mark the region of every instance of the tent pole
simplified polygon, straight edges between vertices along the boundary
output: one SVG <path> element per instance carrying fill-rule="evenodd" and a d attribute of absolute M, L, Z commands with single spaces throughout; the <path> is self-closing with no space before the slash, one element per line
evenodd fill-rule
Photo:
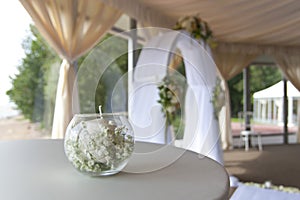
<path fill-rule="evenodd" d="M 244 108 L 243 108 L 245 116 L 244 115 L 245 123 L 245 130 L 250 130 L 250 116 L 245 113 L 249 112 L 251 109 L 251 104 L 250 93 L 249 78 L 250 80 L 249 66 L 243 70 L 243 79 L 244 91 L 243 89 L 244 95 Z"/>
<path fill-rule="evenodd" d="M 250 101 L 251 103 L 250 94 L 250 88 L 249 81 L 250 77 L 249 66 L 247 66 L 243 71 L 243 87 L 244 87 L 243 91 L 244 95 L 243 94 L 244 100 L 244 109 L 243 107 L 244 113 L 243 111 L 244 115 L 245 125 L 245 130 L 251 130 L 251 120 L 250 122 L 251 117 L 252 116 L 247 113 L 250 111 L 250 105 L 251 107 Z M 252 142 L 250 137 L 248 141 L 249 142 L 249 146 L 251 146 Z"/>
<path fill-rule="evenodd" d="M 284 76 L 283 81 L 283 95 L 284 93 L 283 98 L 283 119 L 284 123 L 283 130 L 284 144 L 288 144 L 288 105 L 287 88 L 287 80 Z"/>
<path fill-rule="evenodd" d="M 132 87 L 133 81 L 133 73 L 135 66 L 137 62 L 137 50 L 136 52 L 137 44 L 137 22 L 135 19 L 131 18 L 130 19 L 130 34 L 128 38 L 128 94 L 129 95 L 130 95 L 133 91 Z M 131 111 L 130 106 L 128 105 L 127 105 L 128 109 L 128 112 L 130 115 Z M 129 98 L 130 97 L 128 96 L 128 100 L 127 103 L 128 104 Z"/>
<path fill-rule="evenodd" d="M 138 56 L 137 46 L 138 42 L 137 41 L 138 37 L 137 32 L 138 31 L 137 28 L 137 20 L 133 18 L 130 18 L 130 30 L 132 31 L 131 33 L 132 45 L 132 49 L 130 50 L 135 50 L 132 53 L 133 67 L 134 68 L 137 62 Z"/>

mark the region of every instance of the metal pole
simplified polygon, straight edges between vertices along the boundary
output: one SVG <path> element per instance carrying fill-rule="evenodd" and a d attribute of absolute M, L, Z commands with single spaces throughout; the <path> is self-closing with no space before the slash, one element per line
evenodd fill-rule
<path fill-rule="evenodd" d="M 244 112 L 245 128 L 245 130 L 250 130 L 250 117 L 247 113 L 251 110 L 251 102 L 250 91 L 250 87 L 249 83 L 250 77 L 249 67 L 245 67 L 243 71 L 243 84 L 244 88 L 243 92 L 244 100 L 244 109 L 243 107 Z"/>
<path fill-rule="evenodd" d="M 130 18 L 130 25 L 131 35 L 132 45 L 132 49 L 130 50 L 133 50 L 132 53 L 133 68 L 134 68 L 137 62 L 138 55 L 137 46 L 137 41 L 138 37 L 137 32 L 137 20 L 136 20 L 132 18 Z"/>
<path fill-rule="evenodd" d="M 287 88 L 287 80 L 285 77 L 283 80 L 283 95 L 284 93 L 283 98 L 283 119 L 284 123 L 283 130 L 284 144 L 288 144 L 288 105 Z"/>
<path fill-rule="evenodd" d="M 128 100 L 127 103 L 128 113 L 130 116 L 131 110 L 129 109 L 131 109 L 128 102 L 130 97 L 129 96 L 130 95 L 131 95 L 133 91 L 132 87 L 133 81 L 133 73 L 135 65 L 136 65 L 137 59 L 136 49 L 137 45 L 137 23 L 135 19 L 130 19 L 130 34 L 128 38 Z"/>
<path fill-rule="evenodd" d="M 251 117 L 252 116 L 247 113 L 250 111 L 250 91 L 250 86 L 249 81 L 250 77 L 249 66 L 245 68 L 244 67 L 243 74 L 243 81 L 244 91 L 243 89 L 244 96 L 244 110 L 245 130 L 247 131 L 251 130 L 251 120 L 250 122 Z M 251 138 L 253 137 L 249 137 L 245 142 L 247 142 L 246 147 L 248 146 L 252 146 L 252 143 Z"/>

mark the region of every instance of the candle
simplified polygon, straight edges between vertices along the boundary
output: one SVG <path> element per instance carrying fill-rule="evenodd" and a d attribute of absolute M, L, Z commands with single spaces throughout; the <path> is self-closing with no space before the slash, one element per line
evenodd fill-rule
<path fill-rule="evenodd" d="M 86 118 L 82 115 L 75 115 L 71 123 L 75 122 L 74 125 L 68 127 L 68 128 L 65 140 L 65 152 L 72 164 L 80 171 L 93 175 L 105 175 L 117 173 L 119 171 L 124 167 L 133 151 L 134 147 L 134 143 L 132 130 L 121 114 L 103 114 L 100 105 L 99 107 L 100 118 L 98 114 L 92 115 L 86 115 Z"/>
<path fill-rule="evenodd" d="M 104 126 L 105 127 L 109 125 L 109 121 L 105 120 L 103 117 L 102 109 L 102 105 L 99 105 L 98 109 L 99 109 L 100 120 L 97 120 L 100 125 L 100 126 Z"/>

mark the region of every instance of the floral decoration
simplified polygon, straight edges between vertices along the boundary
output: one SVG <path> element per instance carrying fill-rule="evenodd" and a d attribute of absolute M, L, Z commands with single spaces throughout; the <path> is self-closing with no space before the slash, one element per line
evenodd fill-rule
<path fill-rule="evenodd" d="M 65 148 L 67 156 L 72 163 L 79 171 L 86 172 L 92 172 L 96 173 L 108 170 L 114 169 L 121 164 L 128 158 L 129 158 L 134 148 L 134 142 L 133 137 L 125 133 L 126 129 L 125 126 L 118 127 L 111 121 L 105 123 L 98 123 L 98 130 L 88 131 L 87 127 L 86 122 L 81 122 L 73 128 L 72 126 L 73 132 L 72 137 L 68 138 L 65 143 Z"/>
<path fill-rule="evenodd" d="M 179 107 L 179 101 L 176 96 L 175 93 L 178 89 L 174 81 L 169 78 L 169 76 L 166 76 L 163 80 L 161 84 L 158 86 L 159 94 L 160 99 L 158 101 L 162 106 L 162 110 L 164 113 L 168 123 L 171 124 L 175 117 L 175 114 L 177 110 Z"/>
<path fill-rule="evenodd" d="M 213 33 L 209 26 L 208 27 L 208 23 L 201 19 L 200 17 L 196 16 L 184 16 L 178 20 L 174 28 L 174 30 L 184 30 L 190 33 L 192 37 L 193 37 L 198 40 L 202 40 L 206 43 L 210 44 L 212 47 L 215 46 L 215 42 L 213 37 Z"/>
<path fill-rule="evenodd" d="M 299 193 L 300 195 L 300 190 L 298 188 L 294 187 L 290 187 L 281 185 L 277 186 L 278 185 L 272 185 L 271 183 L 270 187 L 267 183 L 266 185 L 267 182 L 263 183 L 245 182 L 247 183 L 243 183 L 244 185 L 253 186 L 261 188 L 277 190 L 277 191 L 281 191 L 291 193 Z"/>
<path fill-rule="evenodd" d="M 174 27 L 174 30 L 184 30 L 191 34 L 191 36 L 200 42 L 202 39 L 206 43 L 213 47 L 217 44 L 214 41 L 213 35 L 212 31 L 206 22 L 197 16 L 186 16 L 179 19 Z M 175 82 L 170 79 L 170 74 L 169 76 L 168 71 L 166 76 L 158 87 L 160 99 L 158 101 L 162 106 L 164 112 L 167 119 L 167 126 L 171 124 L 175 117 L 176 112 L 179 107 L 179 102 L 175 94 L 178 87 Z M 215 113 L 218 113 L 221 108 L 219 108 L 220 101 L 218 97 L 221 91 L 219 88 L 215 88 L 214 97 L 212 101 L 214 105 L 215 109 Z M 176 55 L 175 57 L 172 59 L 176 59 Z"/>

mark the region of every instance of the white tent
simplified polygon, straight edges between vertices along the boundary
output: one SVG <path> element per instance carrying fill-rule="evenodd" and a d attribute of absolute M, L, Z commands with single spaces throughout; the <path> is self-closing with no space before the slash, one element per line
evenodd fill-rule
<path fill-rule="evenodd" d="M 283 81 L 281 81 L 267 88 L 260 91 L 254 93 L 253 96 L 254 99 L 272 98 L 281 98 L 284 96 L 283 92 Z M 300 93 L 296 87 L 289 81 L 287 83 L 287 96 L 290 97 L 299 97 L 300 99 Z"/>
<path fill-rule="evenodd" d="M 283 122 L 283 98 L 284 94 L 283 85 L 285 84 L 281 81 L 263 90 L 253 93 L 254 105 L 254 119 L 257 121 L 264 122 L 273 123 L 281 125 Z M 300 102 L 300 93 L 297 88 L 295 88 L 293 84 L 288 81 L 287 84 L 288 109 L 288 119 L 289 125 L 293 126 L 297 124 L 298 109 L 297 109 Z"/>

